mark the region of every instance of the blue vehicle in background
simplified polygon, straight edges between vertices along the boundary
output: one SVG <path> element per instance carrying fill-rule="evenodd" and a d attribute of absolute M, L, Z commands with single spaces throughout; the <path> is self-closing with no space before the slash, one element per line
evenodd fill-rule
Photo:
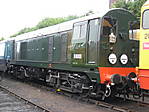
<path fill-rule="evenodd" d="M 0 80 L 1 82 L 2 78 L 5 73 L 7 69 L 8 63 L 9 65 L 10 60 L 14 58 L 13 52 L 14 50 L 14 40 L 6 40 L 8 41 L 5 40 L 3 41 L 1 41 L 0 44 Z"/>

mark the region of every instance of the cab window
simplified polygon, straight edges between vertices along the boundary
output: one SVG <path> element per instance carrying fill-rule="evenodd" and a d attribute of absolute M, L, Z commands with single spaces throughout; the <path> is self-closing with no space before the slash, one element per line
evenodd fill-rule
<path fill-rule="evenodd" d="M 134 22 L 129 22 L 129 39 L 132 40 L 139 40 L 140 34 L 140 22 L 138 21 L 132 21 Z"/>
<path fill-rule="evenodd" d="M 112 33 L 116 34 L 116 19 L 106 18 L 105 17 L 102 23 L 103 25 L 103 35 L 109 35 L 112 31 Z"/>
<path fill-rule="evenodd" d="M 80 36 L 80 26 L 75 26 L 73 32 L 73 39 L 78 39 Z"/>
<path fill-rule="evenodd" d="M 145 10 L 143 14 L 143 22 L 142 20 L 143 23 L 142 24 L 144 29 L 149 29 L 149 10 Z"/>
<path fill-rule="evenodd" d="M 103 32 L 103 37 L 108 38 L 109 38 L 109 43 L 115 43 L 116 42 L 116 38 L 117 24 L 117 20 L 109 17 L 105 17 L 102 22 Z"/>
<path fill-rule="evenodd" d="M 96 64 L 97 60 L 97 45 L 98 39 L 97 41 L 99 33 L 99 28 L 100 24 L 99 23 L 99 19 L 92 19 L 94 20 L 90 20 L 89 23 L 89 29 L 88 44 L 88 63 L 91 64 Z"/>
<path fill-rule="evenodd" d="M 86 41 L 87 27 L 87 21 L 83 21 L 85 22 L 79 22 L 74 24 L 73 31 L 72 44 L 72 48 L 78 49 L 84 47 Z"/>
<path fill-rule="evenodd" d="M 74 24 L 73 35 L 73 40 L 78 39 L 82 39 L 86 37 L 87 27 L 87 22 L 79 22 L 81 23 L 76 23 Z"/>

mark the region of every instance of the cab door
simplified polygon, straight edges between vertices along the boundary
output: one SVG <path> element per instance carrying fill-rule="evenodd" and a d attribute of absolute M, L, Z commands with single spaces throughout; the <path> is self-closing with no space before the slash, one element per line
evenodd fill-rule
<path fill-rule="evenodd" d="M 98 54 L 97 47 L 98 40 L 99 30 L 99 19 L 94 19 L 89 21 L 88 29 L 88 33 L 87 46 L 87 64 L 97 64 L 97 52 Z"/>
<path fill-rule="evenodd" d="M 56 34 L 55 36 L 54 34 L 53 43 L 53 57 L 52 55 L 53 59 L 52 61 L 55 63 L 60 63 L 61 53 L 61 43 L 60 34 Z"/>
<path fill-rule="evenodd" d="M 73 31 L 72 44 L 71 51 L 72 57 L 71 61 L 72 59 L 72 64 L 74 65 L 81 66 L 86 64 L 86 44 L 87 30 L 87 26 L 88 22 L 86 21 L 82 21 L 84 22 L 79 22 L 74 24 Z"/>
<path fill-rule="evenodd" d="M 68 38 L 67 32 L 64 32 L 60 34 L 61 42 L 61 56 L 60 60 L 62 63 L 66 63 L 67 59 L 67 38 L 68 40 L 67 36 Z"/>

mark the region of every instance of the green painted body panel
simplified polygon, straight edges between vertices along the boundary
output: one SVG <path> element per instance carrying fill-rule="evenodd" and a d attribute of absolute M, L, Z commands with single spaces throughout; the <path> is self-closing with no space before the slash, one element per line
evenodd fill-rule
<path fill-rule="evenodd" d="M 52 60 L 55 64 L 56 63 L 60 62 L 61 54 L 61 39 L 59 34 L 55 36 L 54 35 L 53 42 L 53 55 Z"/>
<path fill-rule="evenodd" d="M 75 44 L 73 50 L 71 51 L 72 55 L 71 59 L 72 63 L 72 65 L 79 65 L 77 66 L 83 65 L 84 67 L 85 63 L 85 59 L 86 61 L 85 55 L 86 57 L 85 53 L 86 55 L 86 39 L 77 39 L 79 40 L 74 40 L 75 42 L 74 41 Z"/>
<path fill-rule="evenodd" d="M 38 59 L 35 60 L 44 61 L 48 61 L 48 37 L 46 38 L 39 39 L 37 45 L 39 49 L 39 51 L 36 50 L 36 51 L 35 55 L 39 55 Z"/>
<path fill-rule="evenodd" d="M 45 37 L 47 38 L 43 37 L 45 38 L 37 38 L 31 39 L 24 41 L 17 42 L 20 44 L 17 44 L 17 48 L 19 49 L 18 52 L 19 50 L 17 58 L 19 60 L 24 60 L 39 61 L 48 61 L 48 39 L 50 38 Z M 20 46 L 20 50 L 19 48 Z"/>
<path fill-rule="evenodd" d="M 86 39 L 87 33 L 87 27 L 88 21 L 83 21 L 85 22 L 79 22 L 74 24 L 73 33 L 73 35 L 71 43 L 71 61 L 72 65 L 80 65 L 78 66 L 82 65 L 85 65 L 86 61 L 86 47 L 87 37 Z"/>

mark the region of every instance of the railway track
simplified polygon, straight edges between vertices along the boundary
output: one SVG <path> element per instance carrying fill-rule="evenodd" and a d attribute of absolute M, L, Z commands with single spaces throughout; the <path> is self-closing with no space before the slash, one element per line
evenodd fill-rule
<path fill-rule="evenodd" d="M 54 89 L 50 87 L 45 86 L 44 83 L 40 83 L 40 85 L 38 82 L 38 84 L 34 82 L 24 82 L 24 83 L 37 88 L 41 90 L 41 91 L 45 90 L 49 92 L 49 91 L 53 93 L 53 91 L 56 95 L 56 93 L 60 95 L 68 97 L 75 100 L 79 100 L 79 102 L 91 104 L 96 105 L 97 109 L 98 107 L 101 108 L 99 107 L 105 108 L 109 108 L 107 109 L 113 110 L 113 112 L 140 112 L 144 111 L 142 112 L 148 112 L 149 108 L 149 102 L 143 102 L 130 99 L 128 99 L 125 101 L 124 102 L 123 98 L 118 98 L 112 99 L 114 98 L 105 101 L 101 101 L 89 98 L 84 98 L 78 95 L 69 93 L 68 92 L 60 91 L 57 92 L 56 89 Z M 46 112 L 49 110 L 43 109 L 45 108 L 40 108 Z M 24 100 L 32 104 L 32 102 L 30 102 L 25 99 L 22 100 Z M 21 97 L 17 95 L 16 95 L 14 96 Z M 32 105 L 36 106 L 35 104 Z M 6 89 L 5 87 L 4 89 Z"/>
<path fill-rule="evenodd" d="M 124 99 L 120 97 L 115 97 L 117 98 L 112 98 L 104 102 L 97 101 L 97 105 L 100 105 L 105 107 L 110 108 L 117 111 L 122 112 L 149 112 L 149 102 L 144 102 L 140 100 L 135 100 L 130 98 L 125 100 L 124 102 Z"/>
<path fill-rule="evenodd" d="M 98 107 L 99 105 L 99 107 L 108 108 L 114 111 L 121 112 L 143 112 L 141 111 L 145 112 L 149 112 L 149 102 L 145 102 L 144 102 L 140 100 L 138 101 L 139 100 L 128 99 L 125 101 L 124 100 L 122 97 L 118 97 L 109 99 L 105 101 L 100 101 L 95 99 L 87 98 L 82 98 L 81 96 L 74 94 L 68 93 L 70 92 L 60 91 L 55 91 L 57 90 L 50 87 L 45 86 L 44 83 L 40 83 L 40 85 L 36 83 L 29 82 L 28 84 L 29 84 L 33 86 L 47 90 L 47 91 L 51 91 L 57 93 L 61 95 L 66 95 L 64 96 L 69 97 L 73 99 L 78 100 L 82 102 L 91 103 L 89 104 L 94 104 Z M 148 100 L 149 101 L 149 97 Z"/>
<path fill-rule="evenodd" d="M 0 112 L 49 112 L 48 110 L 43 107 L 41 107 L 22 97 L 12 92 L 0 85 Z"/>
<path fill-rule="evenodd" d="M 92 104 L 96 104 L 94 105 L 98 106 L 111 109 L 111 110 L 119 112 L 149 112 L 149 102 L 145 102 L 141 101 L 141 99 L 139 100 L 135 100 L 130 98 L 125 101 L 124 100 L 122 97 L 111 98 L 105 101 L 100 101 L 95 99 L 87 98 L 82 98 L 81 96 L 74 94 L 68 93 L 70 92 L 58 91 L 58 92 L 50 87 L 48 87 L 44 85 L 40 84 L 42 85 L 39 85 L 35 83 L 29 83 L 33 86 L 39 87 L 53 92 L 54 91 L 59 94 L 62 95 L 64 95 L 73 99 L 83 101 L 81 102 L 86 102 Z M 149 101 L 149 97 L 148 100 Z"/>

